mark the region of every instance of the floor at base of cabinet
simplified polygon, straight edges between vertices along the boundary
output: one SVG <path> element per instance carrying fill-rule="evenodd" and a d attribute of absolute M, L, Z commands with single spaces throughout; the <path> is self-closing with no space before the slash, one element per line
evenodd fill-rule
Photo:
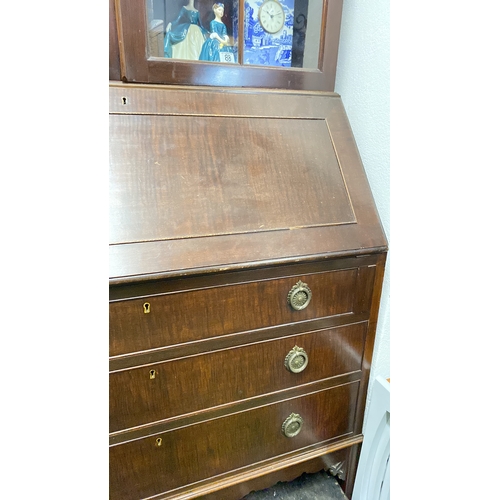
<path fill-rule="evenodd" d="M 279 483 L 267 489 L 258 491 L 254 491 L 245 496 L 243 500 L 265 500 L 269 499 L 278 500 L 348 500 L 336 479 L 324 471 L 313 474 L 303 474 L 293 481 L 285 483 Z"/>

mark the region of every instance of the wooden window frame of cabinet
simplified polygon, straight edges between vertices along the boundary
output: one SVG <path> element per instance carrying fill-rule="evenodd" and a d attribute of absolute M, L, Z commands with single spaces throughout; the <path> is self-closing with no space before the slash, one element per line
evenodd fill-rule
<path fill-rule="evenodd" d="M 323 12 L 317 69 L 269 67 L 222 63 L 174 60 L 155 57 L 148 57 L 146 16 L 146 2 L 142 0 L 115 0 L 116 15 L 120 62 L 120 77 L 122 81 L 132 83 L 146 83 L 183 85 L 232 87 L 273 88 L 288 90 L 333 92 L 335 80 L 343 0 L 323 0 Z M 243 33 L 243 23 L 240 23 L 239 36 L 241 41 Z M 240 12 L 244 12 L 244 0 L 240 0 Z M 238 50 L 243 51 L 241 42 Z"/>

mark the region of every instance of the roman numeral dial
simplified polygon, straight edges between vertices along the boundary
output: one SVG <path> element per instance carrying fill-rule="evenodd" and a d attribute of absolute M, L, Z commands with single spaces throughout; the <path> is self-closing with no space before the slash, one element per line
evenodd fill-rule
<path fill-rule="evenodd" d="M 285 14 L 282 5 L 278 2 L 274 0 L 267 0 L 260 7 L 258 15 L 259 21 L 263 29 L 269 33 L 273 34 L 279 32 L 283 27 L 285 19 Z"/>

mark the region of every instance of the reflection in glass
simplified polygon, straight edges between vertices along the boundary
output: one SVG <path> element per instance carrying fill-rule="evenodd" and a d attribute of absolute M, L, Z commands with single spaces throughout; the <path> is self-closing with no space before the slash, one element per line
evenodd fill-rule
<path fill-rule="evenodd" d="M 156 0 L 147 0 L 148 31 L 148 47 L 149 55 L 155 57 L 163 57 L 164 49 L 164 7 L 163 0 L 158 1 Z"/>
<path fill-rule="evenodd" d="M 314 69 L 318 68 L 318 64 L 323 4 L 323 0 L 295 0 L 294 40 L 293 40 L 292 63 L 292 67 L 307 68 Z"/>
<path fill-rule="evenodd" d="M 233 35 L 235 27 L 237 33 L 237 16 L 232 14 L 238 11 L 232 0 L 226 0 L 216 3 L 211 0 L 145 0 L 147 4 L 148 22 L 148 47 L 150 56 L 176 59 L 221 62 L 237 62 L 237 46 Z"/>

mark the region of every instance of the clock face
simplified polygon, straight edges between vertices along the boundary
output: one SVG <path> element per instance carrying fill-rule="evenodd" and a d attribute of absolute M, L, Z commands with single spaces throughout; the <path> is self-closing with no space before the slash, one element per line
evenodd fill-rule
<path fill-rule="evenodd" d="M 265 31 L 272 34 L 276 33 L 282 29 L 284 24 L 285 18 L 285 14 L 283 8 L 279 2 L 272 0 L 266 0 L 262 5 L 259 10 L 259 14 L 258 15 L 260 24 Z"/>

